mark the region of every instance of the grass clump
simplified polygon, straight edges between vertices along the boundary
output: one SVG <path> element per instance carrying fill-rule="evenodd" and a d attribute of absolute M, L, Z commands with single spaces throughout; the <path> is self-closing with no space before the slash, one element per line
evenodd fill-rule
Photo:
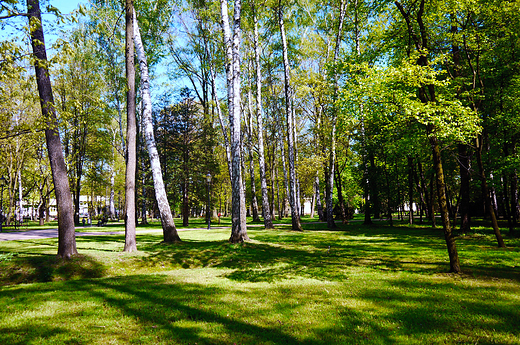
<path fill-rule="evenodd" d="M 68 262 L 55 259 L 56 239 L 2 242 L 0 248 L 0 338 L 2 344 L 249 344 L 493 344 L 519 344 L 520 304 L 520 240 L 510 239 L 506 250 L 496 248 L 491 235 L 459 238 L 457 242 L 464 274 L 458 275 L 448 274 L 447 256 L 442 231 L 429 228 L 345 225 L 338 231 L 323 230 L 320 224 L 304 224 L 304 233 L 288 231 L 282 226 L 272 232 L 250 227 L 248 232 L 253 241 L 242 244 L 228 244 L 229 229 L 195 230 L 180 232 L 183 243 L 163 244 L 160 233 L 138 233 L 138 253 L 121 253 L 124 242 L 123 235 L 78 237 L 77 244 L 80 255 Z"/>

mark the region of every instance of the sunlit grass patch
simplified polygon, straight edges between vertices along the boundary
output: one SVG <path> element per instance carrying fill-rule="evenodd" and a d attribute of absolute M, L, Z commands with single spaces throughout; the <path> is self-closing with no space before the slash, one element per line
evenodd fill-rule
<path fill-rule="evenodd" d="M 241 244 L 229 244 L 229 229 L 193 230 L 180 232 L 182 243 L 162 244 L 162 232 L 137 232 L 137 253 L 123 253 L 124 235 L 77 237 L 79 256 L 68 262 L 55 259 L 57 239 L 5 242 L 0 243 L 0 323 L 0 344 L 40 343 L 45 344 L 80 343 L 91 344 L 373 344 L 518 343 L 520 318 L 519 240 L 508 238 L 506 250 L 496 248 L 492 238 L 460 237 L 457 242 L 464 274 L 448 274 L 447 254 L 442 233 L 439 229 L 375 226 L 366 227 L 359 224 L 342 225 L 339 231 L 321 230 L 321 224 L 304 224 L 304 233 L 280 229 L 267 231 L 258 226 L 247 229 L 252 241 Z M 157 224 L 150 224 L 145 228 L 161 230 Z"/>

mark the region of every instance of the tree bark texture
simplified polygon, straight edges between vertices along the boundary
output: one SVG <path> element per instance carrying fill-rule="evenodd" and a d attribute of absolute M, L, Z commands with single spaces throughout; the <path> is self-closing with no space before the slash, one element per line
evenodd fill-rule
<path fill-rule="evenodd" d="M 471 163 L 470 156 L 468 150 L 468 146 L 464 144 L 458 144 L 458 160 L 460 172 L 460 201 L 459 210 L 461 221 L 460 231 L 463 233 L 468 233 L 470 230 L 470 174 Z"/>
<path fill-rule="evenodd" d="M 147 146 L 153 178 L 156 200 L 160 215 L 163 231 L 163 241 L 168 243 L 180 241 L 174 222 L 167 196 L 164 184 L 159 156 L 155 141 L 153 130 L 152 115 L 152 104 L 150 92 L 149 76 L 145 52 L 140 33 L 135 11 L 134 9 L 133 16 L 134 41 L 140 67 L 141 83 L 141 90 L 143 102 L 143 114 L 142 118 L 144 130 L 144 135 Z"/>
<path fill-rule="evenodd" d="M 495 209 L 492 205 L 492 201 L 491 194 L 489 189 L 482 159 L 483 139 L 481 135 L 477 140 L 477 148 L 476 155 L 480 178 L 481 180 L 481 186 L 486 207 L 490 215 L 493 229 L 497 240 L 498 246 L 505 249 L 505 244 L 501 235 L 496 216 Z"/>
<path fill-rule="evenodd" d="M 287 47 L 287 41 L 285 33 L 284 20 L 282 7 L 278 6 L 279 25 L 283 49 L 284 80 L 285 92 L 285 103 L 287 122 L 287 139 L 288 149 L 289 171 L 289 201 L 291 209 L 292 226 L 292 230 L 303 231 L 300 222 L 299 210 L 297 208 L 296 197 L 296 175 L 295 162 L 296 160 L 294 147 L 293 128 L 294 124 L 291 98 L 290 81 L 290 74 Z"/>
<path fill-rule="evenodd" d="M 443 229 L 448 250 L 450 262 L 450 272 L 459 273 L 461 272 L 457 250 L 454 237 L 451 229 L 448 209 L 447 208 L 447 201 L 445 191 L 445 183 L 440 150 L 437 138 L 433 134 L 429 134 L 429 139 L 433 154 L 434 166 L 436 173 L 436 180 L 438 199 L 443 225 Z"/>
<path fill-rule="evenodd" d="M 249 73 L 248 103 L 248 119 L 246 128 L 247 130 L 248 140 L 247 145 L 249 153 L 249 173 L 250 177 L 251 197 L 251 202 L 253 221 L 256 222 L 260 222 L 257 197 L 256 192 L 256 183 L 254 165 L 254 156 L 253 143 L 254 139 L 253 130 L 253 118 L 252 101 L 251 74 Z M 253 64 L 249 63 L 249 71 L 250 73 L 252 65 Z"/>
<path fill-rule="evenodd" d="M 439 144 L 436 134 L 437 128 L 431 123 L 427 125 L 427 134 L 431 146 L 436 176 L 438 200 L 443 224 L 443 228 L 450 262 L 450 272 L 459 273 L 461 272 L 458 254 L 450 223 L 443 169 Z M 417 52 L 420 54 L 416 64 L 425 67 L 429 65 L 428 57 L 424 51 L 428 49 L 428 41 L 429 37 L 427 31 L 423 18 L 425 5 L 425 0 L 419 0 L 418 7 L 414 20 L 419 29 L 417 34 L 412 23 L 411 9 L 406 10 L 400 2 L 396 1 L 394 2 L 396 6 L 405 20 L 408 32 Z M 422 103 L 426 104 L 430 103 L 434 104 L 438 101 L 436 99 L 435 86 L 432 84 L 419 86 L 418 95 Z"/>
<path fill-rule="evenodd" d="M 255 49 L 255 59 L 256 81 L 256 113 L 258 133 L 258 149 L 259 169 L 261 186 L 262 200 L 262 207 L 264 219 L 264 225 L 265 229 L 274 229 L 269 203 L 267 184 L 265 162 L 265 158 L 264 139 L 263 135 L 264 129 L 263 123 L 262 100 L 262 84 L 260 58 L 259 33 L 258 32 L 258 19 L 254 7 L 253 8 L 254 34 L 253 41 Z"/>
<path fill-rule="evenodd" d="M 317 172 L 315 182 L 316 203 L 316 205 L 318 214 L 318 218 L 320 221 L 324 221 L 325 219 L 325 217 L 321 200 L 320 186 L 319 175 Z"/>
<path fill-rule="evenodd" d="M 221 9 L 222 25 L 226 55 L 226 68 L 228 99 L 228 103 L 230 126 L 230 139 L 232 159 L 232 174 L 231 178 L 232 194 L 232 229 L 231 236 L 229 240 L 232 243 L 237 243 L 249 240 L 247 233 L 245 198 L 243 187 L 241 167 L 241 134 L 240 69 L 241 21 L 241 0 L 235 1 L 234 6 L 233 35 L 231 33 L 228 12 L 228 5 L 227 0 L 220 0 Z"/>
<path fill-rule="evenodd" d="M 125 181 L 125 243 L 124 252 L 132 252 L 137 250 L 136 245 L 136 177 L 137 155 L 137 135 L 136 112 L 135 75 L 133 31 L 133 15 L 134 9 L 133 0 L 126 0 L 125 6 L 126 32 L 126 43 L 125 47 L 127 90 L 127 132 L 126 145 L 127 149 Z"/>
<path fill-rule="evenodd" d="M 35 59 L 35 72 L 43 118 L 46 124 L 45 135 L 55 191 L 56 200 L 58 211 L 58 256 L 64 258 L 69 258 L 77 253 L 74 222 L 73 205 L 69 182 L 58 129 L 58 124 L 54 106 L 54 102 L 50 78 L 47 64 L 47 60 L 41 16 L 40 8 L 38 0 L 27 0 L 28 17 L 31 39 L 31 43 Z"/>

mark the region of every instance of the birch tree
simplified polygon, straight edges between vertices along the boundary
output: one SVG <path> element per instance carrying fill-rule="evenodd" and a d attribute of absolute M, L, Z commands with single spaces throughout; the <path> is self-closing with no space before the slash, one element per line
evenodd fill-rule
<path fill-rule="evenodd" d="M 226 71 L 230 133 L 230 139 L 232 159 L 232 174 L 231 178 L 232 194 L 232 230 L 230 242 L 234 243 L 243 242 L 249 240 L 247 233 L 245 198 L 242 181 L 240 145 L 241 137 L 241 114 L 240 59 L 241 31 L 241 0 L 236 0 L 234 4 L 233 35 L 231 31 L 228 12 L 228 5 L 227 0 L 220 0 L 222 25 L 224 43 L 226 54 Z"/>
<path fill-rule="evenodd" d="M 133 12 L 133 25 L 134 41 L 140 69 L 141 83 L 141 92 L 144 106 L 142 119 L 144 130 L 144 134 L 149 156 L 154 184 L 155 193 L 156 199 L 160 214 L 163 231 L 163 238 L 164 242 L 173 242 L 180 241 L 173 219 L 164 184 L 159 157 L 154 137 L 152 119 L 152 106 L 150 90 L 148 68 L 147 61 L 140 33 L 135 10 Z"/>
<path fill-rule="evenodd" d="M 285 104 L 287 128 L 287 137 L 289 168 L 289 201 L 291 209 L 292 227 L 293 230 L 302 231 L 299 211 L 297 205 L 297 196 L 296 192 L 297 188 L 296 183 L 296 171 L 295 166 L 296 160 L 294 143 L 295 139 L 294 134 L 294 126 L 291 91 L 290 80 L 290 71 L 288 55 L 288 48 L 285 30 L 283 10 L 281 3 L 279 3 L 277 10 L 280 31 L 282 43 L 283 56 L 284 76 Z"/>
<path fill-rule="evenodd" d="M 264 220 L 264 225 L 266 229 L 270 229 L 274 228 L 269 203 L 267 185 L 265 164 L 264 135 L 263 117 L 262 108 L 262 83 L 260 59 L 260 47 L 259 43 L 258 20 L 257 12 L 253 1 L 251 6 L 252 6 L 254 29 L 253 42 L 255 53 L 256 88 L 256 114 L 258 138 L 258 149 L 259 169 L 261 186 L 262 202 L 262 208 Z"/>

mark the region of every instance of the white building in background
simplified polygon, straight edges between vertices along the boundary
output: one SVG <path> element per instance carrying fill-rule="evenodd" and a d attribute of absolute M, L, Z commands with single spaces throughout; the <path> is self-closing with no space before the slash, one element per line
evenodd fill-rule
<path fill-rule="evenodd" d="M 80 203 L 79 212 L 80 218 L 89 218 L 89 204 L 91 200 L 90 196 L 80 195 Z M 50 199 L 49 204 L 49 213 L 50 217 L 57 217 L 57 212 L 56 199 Z M 94 205 L 108 205 L 109 199 L 101 196 L 95 197 Z M 37 209 L 34 211 L 37 212 Z M 96 210 L 93 211 L 96 213 Z"/>

